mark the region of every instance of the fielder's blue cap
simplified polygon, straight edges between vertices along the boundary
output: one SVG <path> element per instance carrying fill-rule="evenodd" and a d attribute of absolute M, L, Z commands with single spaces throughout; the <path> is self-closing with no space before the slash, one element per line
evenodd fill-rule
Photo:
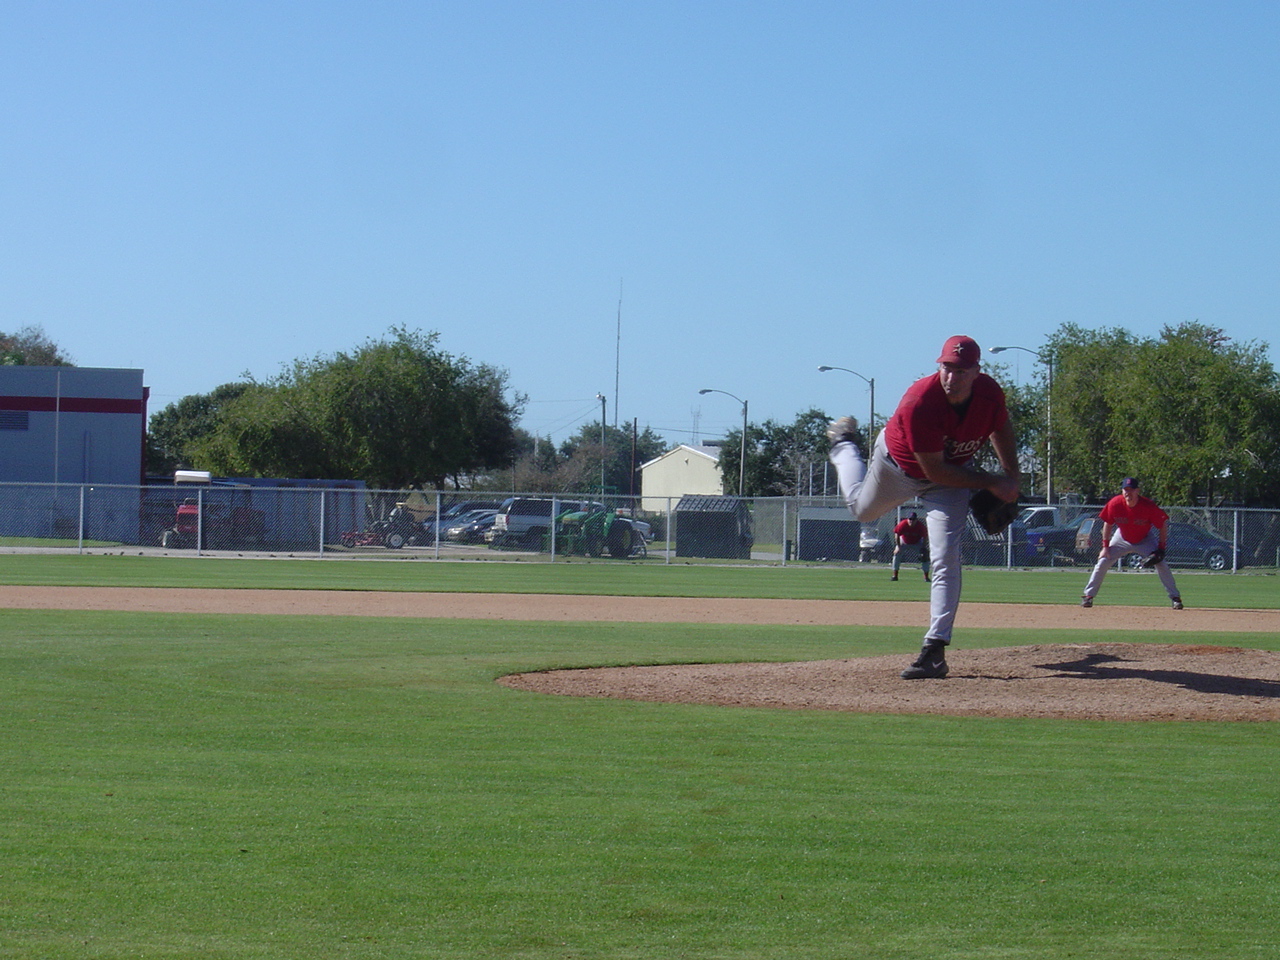
<path fill-rule="evenodd" d="M 1139 479 L 1133 477 L 1129 477 L 1124 479 L 1121 485 L 1122 489 L 1136 489 L 1140 487 Z"/>

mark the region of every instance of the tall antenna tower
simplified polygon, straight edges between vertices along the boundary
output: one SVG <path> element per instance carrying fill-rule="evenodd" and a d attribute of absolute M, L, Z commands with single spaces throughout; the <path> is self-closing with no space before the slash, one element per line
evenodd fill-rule
<path fill-rule="evenodd" d="M 618 426 L 619 396 L 620 362 L 621 324 L 622 289 L 622 279 L 620 277 L 617 316 L 615 358 L 615 392 L 614 415 L 614 427 Z"/>

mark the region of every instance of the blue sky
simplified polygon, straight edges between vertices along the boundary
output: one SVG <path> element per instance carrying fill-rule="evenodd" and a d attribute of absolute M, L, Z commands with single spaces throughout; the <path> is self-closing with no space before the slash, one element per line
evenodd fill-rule
<path fill-rule="evenodd" d="M 741 422 L 741 406 L 707 386 L 749 400 L 751 419 L 789 421 L 808 407 L 865 417 L 870 397 L 864 381 L 817 365 L 845 366 L 873 379 L 882 416 L 952 334 L 1035 348 L 1065 321 L 1155 336 L 1163 326 L 1198 319 L 1240 340 L 1274 341 L 1280 276 L 1280 4 L 1269 2 L 718 2 L 502 2 L 170 2 L 9 0 L 0 5 L 0 330 L 37 323 L 81 365 L 143 367 L 153 410 L 250 373 L 265 380 L 294 359 L 348 350 L 396 325 L 440 332 L 443 350 L 509 370 L 513 387 L 530 398 L 523 426 L 559 441 L 598 417 L 603 392 L 610 422 L 638 420 L 673 442 L 715 438 Z M 1029 380 L 1035 361 L 1013 351 L 1008 375 Z"/>

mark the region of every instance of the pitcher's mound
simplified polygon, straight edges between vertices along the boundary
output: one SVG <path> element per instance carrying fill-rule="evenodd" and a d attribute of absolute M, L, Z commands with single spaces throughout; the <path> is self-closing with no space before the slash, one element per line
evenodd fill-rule
<path fill-rule="evenodd" d="M 912 659 L 912 654 L 804 662 L 707 664 L 574 669 L 509 675 L 498 682 L 513 688 L 560 695 L 730 706 L 869 712 L 1113 720 L 1179 720 L 1268 721 L 1280 719 L 1280 653 L 1222 646 L 1106 643 L 1102 644 L 1056 644 L 987 649 L 949 648 L 950 675 L 944 680 L 903 681 L 898 674 Z"/>

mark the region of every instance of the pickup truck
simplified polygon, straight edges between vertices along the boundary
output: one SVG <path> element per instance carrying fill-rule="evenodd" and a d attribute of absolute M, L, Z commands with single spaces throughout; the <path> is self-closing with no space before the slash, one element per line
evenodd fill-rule
<path fill-rule="evenodd" d="M 1026 507 L 1018 514 L 1017 521 L 1030 530 L 1042 527 L 1052 527 L 1063 526 L 1075 520 L 1080 514 L 1087 512 L 1087 508 L 1075 507 L 1064 507 L 1036 505 Z"/>
<path fill-rule="evenodd" d="M 1026 523 L 1026 534 L 1028 562 L 1033 564 L 1056 565 L 1069 565 L 1078 562 L 1082 556 L 1077 544 L 1077 539 L 1081 532 L 1087 529 L 1090 521 L 1098 515 L 1099 507 L 1027 507 L 1020 516 L 1018 521 Z"/>

